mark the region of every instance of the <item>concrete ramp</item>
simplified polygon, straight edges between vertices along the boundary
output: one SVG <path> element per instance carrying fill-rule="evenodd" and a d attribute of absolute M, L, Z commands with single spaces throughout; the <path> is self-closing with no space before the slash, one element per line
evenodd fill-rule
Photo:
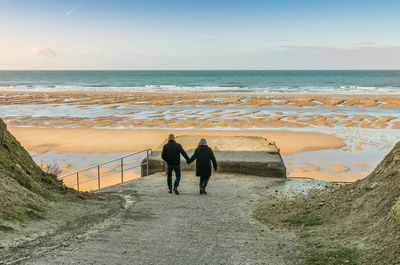
<path fill-rule="evenodd" d="M 213 149 L 218 165 L 218 171 L 222 172 L 252 175 L 267 177 L 286 178 L 286 168 L 278 148 L 275 144 L 262 137 L 254 136 L 207 136 L 206 138 L 209 146 Z M 155 150 L 149 158 L 149 175 L 166 170 L 165 164 L 161 157 L 162 146 L 168 142 L 165 140 L 160 147 Z M 190 157 L 199 143 L 201 136 L 184 135 L 176 137 L 176 141 L 182 145 Z M 187 165 L 185 159 L 181 158 L 181 169 L 184 171 L 195 171 L 195 163 Z M 145 164 L 142 169 L 142 177 L 146 175 L 146 168 Z M 142 162 L 147 162 L 146 159 Z"/>

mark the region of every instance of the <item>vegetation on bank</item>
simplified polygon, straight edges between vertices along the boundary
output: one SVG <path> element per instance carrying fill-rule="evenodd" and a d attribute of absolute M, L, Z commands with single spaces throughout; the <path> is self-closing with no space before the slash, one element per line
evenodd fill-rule
<path fill-rule="evenodd" d="M 0 215 L 0 232 L 9 232 L 14 230 L 13 225 L 16 223 L 23 223 L 31 219 L 41 219 L 46 208 L 47 203 L 58 200 L 61 196 L 72 199 L 83 198 L 84 194 L 75 191 L 65 186 L 58 180 L 56 175 L 44 171 L 36 165 L 29 154 L 13 136 L 8 131 L 5 123 L 0 118 Z"/>
<path fill-rule="evenodd" d="M 274 196 L 266 198 L 259 203 L 254 212 L 255 217 L 269 225 L 296 233 L 304 256 L 302 264 L 400 264 L 400 216 L 400 141 L 369 176 L 352 184 L 335 186 L 327 190 L 313 192 L 308 195 L 292 199 L 278 198 Z"/>
<path fill-rule="evenodd" d="M 309 256 L 305 262 L 305 264 L 314 265 L 341 265 L 339 264 L 355 265 L 359 264 L 359 253 L 357 250 L 344 248 L 342 249 L 330 251 L 323 253 L 318 253 L 314 255 Z"/>

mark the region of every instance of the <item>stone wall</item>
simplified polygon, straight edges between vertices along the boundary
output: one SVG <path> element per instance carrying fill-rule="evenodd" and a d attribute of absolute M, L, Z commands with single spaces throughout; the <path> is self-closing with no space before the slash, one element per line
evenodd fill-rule
<path fill-rule="evenodd" d="M 223 137 L 223 141 L 216 139 L 221 137 L 210 137 L 209 145 L 213 149 L 218 165 L 218 171 L 232 173 L 237 173 L 267 177 L 286 178 L 286 168 L 283 160 L 276 145 L 261 137 L 249 137 L 241 136 L 239 137 Z M 164 162 L 161 158 L 161 151 L 155 151 L 149 158 L 149 175 L 166 170 Z M 185 150 L 187 146 L 192 149 L 187 152 L 190 157 L 192 155 L 197 144 L 198 137 L 193 137 L 192 142 L 189 136 L 177 137 L 177 142 L 182 144 Z M 181 158 L 181 170 L 186 171 L 195 171 L 195 162 L 187 166 L 185 159 Z M 147 176 L 147 165 L 142 165 L 142 176 Z M 235 149 L 233 150 L 220 150 L 222 149 Z M 146 158 L 143 163 L 147 162 Z"/>

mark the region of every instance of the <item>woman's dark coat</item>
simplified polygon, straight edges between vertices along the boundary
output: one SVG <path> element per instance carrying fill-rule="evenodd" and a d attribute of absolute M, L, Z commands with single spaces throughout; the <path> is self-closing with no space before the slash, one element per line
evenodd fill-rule
<path fill-rule="evenodd" d="M 211 175 L 211 161 L 213 164 L 213 166 L 216 171 L 217 169 L 217 163 L 215 157 L 211 148 L 206 145 L 202 145 L 197 147 L 194 153 L 190 159 L 189 159 L 188 163 L 190 163 L 196 160 L 196 176 L 206 177 L 210 177 Z"/>

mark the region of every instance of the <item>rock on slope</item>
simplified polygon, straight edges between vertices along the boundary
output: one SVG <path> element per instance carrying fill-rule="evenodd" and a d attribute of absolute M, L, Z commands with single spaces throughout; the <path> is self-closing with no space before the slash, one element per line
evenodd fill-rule
<path fill-rule="evenodd" d="M 321 262 L 324 258 L 331 259 L 341 255 L 348 256 L 344 260 L 352 259 L 366 264 L 400 264 L 400 215 L 400 142 L 399 142 L 369 176 L 352 184 L 330 189 L 320 192 L 314 192 L 305 197 L 288 200 L 273 198 L 267 198 L 260 202 L 255 212 L 255 216 L 261 220 L 270 224 L 278 225 L 297 232 L 304 249 L 306 263 Z"/>
<path fill-rule="evenodd" d="M 12 229 L 12 224 L 16 221 L 21 222 L 26 219 L 33 218 L 40 218 L 41 213 L 46 202 L 50 200 L 55 200 L 60 192 L 65 192 L 69 190 L 61 184 L 53 175 L 45 173 L 37 166 L 28 153 L 12 135 L 8 131 L 4 122 L 0 118 L 0 213 L 0 232 L 6 232 Z"/>

